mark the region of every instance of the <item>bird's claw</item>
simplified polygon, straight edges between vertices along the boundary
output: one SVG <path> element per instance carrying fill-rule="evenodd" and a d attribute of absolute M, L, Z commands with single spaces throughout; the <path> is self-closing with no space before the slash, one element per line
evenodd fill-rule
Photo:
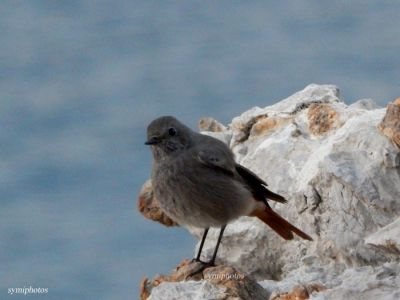
<path fill-rule="evenodd" d="M 207 262 L 202 261 L 198 259 L 193 259 L 192 262 L 196 262 L 201 264 L 201 266 L 197 269 L 187 275 L 187 277 L 192 277 L 203 272 L 206 269 L 210 267 L 214 267 L 215 265 L 215 263 L 213 261 Z"/>

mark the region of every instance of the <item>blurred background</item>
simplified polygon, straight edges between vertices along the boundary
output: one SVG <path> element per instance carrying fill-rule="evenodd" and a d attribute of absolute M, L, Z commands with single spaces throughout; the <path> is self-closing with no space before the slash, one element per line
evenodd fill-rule
<path fill-rule="evenodd" d="M 45 287 L 50 290 L 45 299 L 137 299 L 140 279 L 145 276 L 152 278 L 156 273 L 166 273 L 183 259 L 192 257 L 196 240 L 184 229 L 167 229 L 142 217 L 136 210 L 136 197 L 142 184 L 150 176 L 151 152 L 144 145 L 146 125 L 157 116 L 172 114 L 196 129 L 199 117 L 211 116 L 224 123 L 253 106 L 267 106 L 288 96 L 310 83 L 329 83 L 338 85 L 346 102 L 350 103 L 362 98 L 373 98 L 381 107 L 399 96 L 400 78 L 400 2 L 390 1 L 134 1 L 130 0 L 112 1 L 16 1 L 2 1 L 0 9 L 0 251 L 0 298 L 5 299 L 9 287 Z"/>

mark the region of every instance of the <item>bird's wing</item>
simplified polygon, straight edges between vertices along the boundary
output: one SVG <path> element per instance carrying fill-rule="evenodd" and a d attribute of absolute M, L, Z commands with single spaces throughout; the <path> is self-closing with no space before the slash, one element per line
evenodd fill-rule
<path fill-rule="evenodd" d="M 242 178 L 249 187 L 251 189 L 252 193 L 256 200 L 263 201 L 267 198 L 281 203 L 285 203 L 288 201 L 283 197 L 274 193 L 266 188 L 267 183 L 250 170 L 239 164 L 235 164 L 235 168 L 237 172 Z"/>
<path fill-rule="evenodd" d="M 283 197 L 274 193 L 265 187 L 268 185 L 259 177 L 254 173 L 246 168 L 235 162 L 233 154 L 226 145 L 219 141 L 214 141 L 210 144 L 210 138 L 206 137 L 203 144 L 196 149 L 195 158 L 202 164 L 218 172 L 221 172 L 245 184 L 251 192 L 256 200 L 265 202 L 264 203 L 268 206 L 265 198 L 286 204 L 287 200 Z M 222 144 L 218 145 L 217 146 L 217 142 Z"/>
<path fill-rule="evenodd" d="M 199 162 L 206 166 L 230 176 L 234 176 L 235 172 L 235 163 L 233 158 L 231 154 L 226 151 L 222 149 L 214 148 L 204 148 L 196 152 L 196 157 Z"/>

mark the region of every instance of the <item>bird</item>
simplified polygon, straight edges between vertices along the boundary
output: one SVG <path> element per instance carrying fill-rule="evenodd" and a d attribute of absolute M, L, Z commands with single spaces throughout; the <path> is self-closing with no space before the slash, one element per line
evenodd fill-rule
<path fill-rule="evenodd" d="M 154 194 L 157 199 L 162 210 L 173 220 L 179 224 L 203 228 L 203 233 L 197 254 L 193 261 L 200 262 L 204 268 L 215 265 L 215 261 L 224 231 L 227 225 L 241 216 L 257 217 L 285 240 L 292 240 L 295 234 L 305 240 L 313 241 L 310 236 L 284 219 L 272 209 L 268 202 L 270 200 L 284 204 L 288 201 L 282 196 L 273 192 L 267 188 L 267 183 L 252 171 L 236 162 L 232 151 L 226 144 L 216 138 L 193 131 L 173 116 L 162 116 L 152 121 L 147 128 L 147 140 L 145 144 L 150 146 L 153 158 L 151 176 Z M 218 239 L 213 252 L 212 258 L 206 263 L 200 259 L 204 243 L 211 227 L 220 228 Z"/>

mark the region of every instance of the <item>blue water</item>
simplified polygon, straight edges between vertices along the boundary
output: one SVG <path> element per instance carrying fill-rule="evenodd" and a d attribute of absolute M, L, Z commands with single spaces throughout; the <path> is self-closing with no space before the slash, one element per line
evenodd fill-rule
<path fill-rule="evenodd" d="M 201 116 L 211 116 L 225 123 L 252 106 L 265 106 L 283 98 L 311 83 L 333 83 L 341 88 L 344 99 L 348 102 L 367 97 L 383 105 L 399 96 L 400 5 L 392 1 L 336 1 L 332 3 L 316 1 L 125 1 L 50 1 L 3 1 L 0 8 L 0 260 L 0 299 L 5 298 L 10 287 L 44 287 L 50 289 L 46 296 L 32 297 L 50 299 L 137 299 L 139 280 L 145 276 L 152 277 L 157 273 L 166 273 L 183 259 L 192 257 L 195 240 L 184 229 L 168 229 L 144 219 L 136 211 L 136 194 L 150 173 L 151 159 L 148 149 L 143 145 L 146 125 L 158 115 L 173 114 L 194 128 Z"/>

